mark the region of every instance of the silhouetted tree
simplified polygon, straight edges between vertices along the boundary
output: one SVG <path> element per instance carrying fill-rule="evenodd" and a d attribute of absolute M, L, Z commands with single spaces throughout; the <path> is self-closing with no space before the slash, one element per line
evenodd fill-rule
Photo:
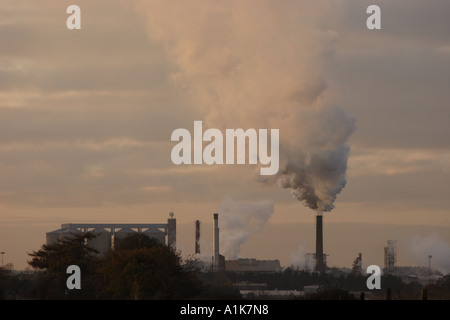
<path fill-rule="evenodd" d="M 200 293 L 201 289 L 201 283 L 190 269 L 183 266 L 181 257 L 174 249 L 168 246 L 161 244 L 145 235 L 139 234 L 133 234 L 121 240 L 115 249 L 108 252 L 103 262 L 102 273 L 104 277 L 105 285 L 105 292 L 106 296 L 114 299 L 181 299 L 190 298 Z"/>
<path fill-rule="evenodd" d="M 192 260 L 183 261 L 176 250 L 145 235 L 137 233 L 115 242 L 115 247 L 102 256 L 97 256 L 97 251 L 87 245 L 89 239 L 94 237 L 93 233 L 76 234 L 58 243 L 42 246 L 40 250 L 29 253 L 31 260 L 27 262 L 33 267 L 45 271 L 38 274 L 35 286 L 29 290 L 35 295 L 29 298 L 50 299 L 166 299 L 221 298 L 228 297 L 239 298 L 239 292 L 230 285 L 214 285 L 202 282 L 198 275 L 199 271 L 197 262 Z M 69 276 L 66 272 L 68 265 L 78 265 L 81 270 L 81 290 L 67 290 L 66 281 Z"/>
<path fill-rule="evenodd" d="M 74 234 L 57 243 L 47 245 L 46 243 L 40 249 L 28 254 L 33 258 L 27 263 L 34 268 L 45 270 L 46 272 L 39 278 L 38 283 L 34 291 L 38 298 L 63 299 L 89 299 L 97 296 L 97 289 L 99 278 L 97 270 L 99 265 L 99 259 L 96 255 L 98 251 L 87 245 L 87 240 L 93 239 L 96 236 L 90 232 L 85 233 Z M 69 276 L 66 272 L 68 266 L 75 265 L 80 266 L 81 272 L 81 280 L 82 290 L 67 290 L 66 281 Z"/>
<path fill-rule="evenodd" d="M 124 238 L 120 238 L 115 240 L 115 245 L 114 250 L 131 250 L 141 248 L 150 248 L 165 245 L 160 243 L 157 239 L 153 238 L 141 233 L 135 233 L 128 236 Z"/>
<path fill-rule="evenodd" d="M 5 300 L 10 292 L 9 293 L 11 286 L 11 281 L 12 277 L 11 276 L 11 272 L 13 268 L 13 264 L 7 264 L 7 265 L 0 267 L 0 300 Z"/>
<path fill-rule="evenodd" d="M 68 266 L 72 264 L 76 264 L 88 260 L 90 261 L 98 252 L 97 250 L 87 245 L 87 240 L 93 239 L 95 236 L 92 232 L 77 234 L 72 234 L 72 236 L 67 236 L 65 239 L 53 244 L 43 244 L 40 250 L 27 254 L 33 258 L 27 263 L 34 268 L 43 269 L 53 272 L 58 272 L 65 271 Z"/>

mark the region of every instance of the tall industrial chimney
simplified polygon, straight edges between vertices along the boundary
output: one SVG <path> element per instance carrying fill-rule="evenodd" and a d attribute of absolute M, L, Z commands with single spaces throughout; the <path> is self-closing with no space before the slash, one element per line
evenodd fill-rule
<path fill-rule="evenodd" d="M 325 268 L 323 256 L 323 232 L 322 215 L 317 213 L 316 218 L 316 255 L 315 253 L 316 258 L 316 262 L 315 271 L 322 273 L 325 271 Z"/>
<path fill-rule="evenodd" d="M 169 246 L 175 249 L 176 247 L 176 220 L 174 217 L 174 213 L 172 210 L 169 214 L 170 218 L 168 219 L 167 228 L 167 240 L 168 246 Z"/>
<path fill-rule="evenodd" d="M 218 213 L 214 213 L 214 224 L 213 235 L 214 239 L 213 246 L 213 268 L 214 272 L 219 270 L 219 236 L 218 217 Z"/>
<path fill-rule="evenodd" d="M 197 220 L 195 222 L 195 254 L 200 254 L 200 222 L 201 221 Z"/>

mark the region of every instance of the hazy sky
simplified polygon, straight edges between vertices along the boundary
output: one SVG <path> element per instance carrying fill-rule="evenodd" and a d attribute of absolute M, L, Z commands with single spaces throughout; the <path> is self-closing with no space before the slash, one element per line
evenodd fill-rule
<path fill-rule="evenodd" d="M 45 233 L 59 228 L 61 223 L 106 222 L 163 223 L 172 209 L 179 224 L 179 246 L 187 255 L 193 252 L 194 220 L 205 222 L 204 237 L 209 237 L 212 213 L 220 211 L 221 234 L 225 244 L 227 227 L 241 245 L 239 256 L 281 260 L 285 266 L 304 252 L 314 251 L 314 213 L 277 184 L 261 181 L 254 166 L 173 166 L 170 156 L 172 131 L 180 127 L 193 131 L 193 120 L 202 120 L 214 128 L 279 128 L 283 160 L 302 159 L 303 153 L 320 155 L 349 146 L 345 188 L 338 192 L 333 211 L 324 214 L 325 248 L 330 265 L 349 266 L 360 251 L 365 265 L 382 263 L 383 246 L 388 239 L 399 239 L 399 264 L 426 265 L 430 251 L 440 269 L 450 272 L 450 29 L 449 0 L 403 0 L 375 1 L 381 8 L 381 30 L 366 29 L 366 9 L 373 1 L 274 1 L 264 0 L 190 1 L 98 0 L 58 1 L 0 0 L 0 251 L 5 251 L 4 261 L 25 269 L 27 253 L 38 249 L 45 241 Z M 82 13 L 82 30 L 69 31 L 66 27 L 66 7 L 78 3 Z"/>

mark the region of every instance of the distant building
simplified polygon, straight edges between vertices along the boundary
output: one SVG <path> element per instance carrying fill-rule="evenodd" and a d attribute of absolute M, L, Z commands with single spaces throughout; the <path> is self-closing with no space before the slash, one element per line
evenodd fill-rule
<path fill-rule="evenodd" d="M 69 223 L 61 225 L 61 229 L 56 230 L 46 233 L 46 241 L 47 245 L 59 242 L 76 234 L 84 233 L 89 231 L 94 233 L 96 237 L 92 239 L 88 240 L 88 244 L 102 254 L 106 253 L 109 249 L 113 248 L 118 239 L 122 239 L 132 234 L 140 233 L 148 236 L 163 244 L 176 248 L 176 220 L 171 212 L 171 214 L 167 224 L 82 224 L 77 224 Z"/>
<path fill-rule="evenodd" d="M 384 247 L 384 271 L 386 274 L 390 274 L 395 272 L 396 254 L 396 241 L 394 240 L 389 240 L 387 241 L 387 245 L 388 246 Z"/>
<path fill-rule="evenodd" d="M 282 270 L 279 260 L 263 260 L 251 259 L 245 258 L 247 259 L 229 260 L 225 260 L 225 270 L 235 272 L 278 272 Z"/>
<path fill-rule="evenodd" d="M 298 298 L 305 296 L 305 292 L 301 291 L 293 290 L 278 290 L 240 290 L 240 294 L 242 295 L 244 299 L 261 299 L 280 300 L 284 300 Z"/>
<path fill-rule="evenodd" d="M 362 273 L 362 255 L 360 252 L 357 257 L 354 261 L 352 265 L 352 272 L 357 275 L 361 275 Z"/>

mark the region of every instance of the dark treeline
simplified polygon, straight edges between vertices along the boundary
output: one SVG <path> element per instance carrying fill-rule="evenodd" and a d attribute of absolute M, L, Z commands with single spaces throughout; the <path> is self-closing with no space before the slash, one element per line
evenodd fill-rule
<path fill-rule="evenodd" d="M 37 272 L 12 276 L 10 269 L 0 272 L 0 298 L 21 299 L 81 299 L 85 300 L 96 299 L 108 300 L 113 299 L 121 300 L 142 299 L 217 299 L 233 297 L 239 298 L 238 290 L 230 286 L 222 285 L 219 289 L 200 280 L 197 275 L 198 271 L 193 262 L 183 262 L 179 253 L 169 246 L 164 245 L 145 235 L 139 234 L 132 235 L 115 243 L 115 248 L 110 250 L 105 255 L 99 255 L 97 251 L 86 244 L 86 240 L 95 237 L 91 232 L 80 234 L 76 234 L 56 244 L 44 245 L 37 251 L 30 253 L 29 265 L 42 272 Z M 81 273 L 81 289 L 68 290 L 66 282 L 70 274 L 65 273 L 69 265 L 76 265 L 80 267 Z"/>
<path fill-rule="evenodd" d="M 115 248 L 102 255 L 85 243 L 95 235 L 87 232 L 62 241 L 56 244 L 44 245 L 38 250 L 30 253 L 29 265 L 39 272 L 13 273 L 12 264 L 0 268 L 0 299 L 80 299 L 89 300 L 93 299 L 116 300 L 147 299 L 194 299 L 198 300 L 227 299 L 241 299 L 239 288 L 246 285 L 265 290 L 290 290 L 305 291 L 307 286 L 318 286 L 320 290 L 300 299 L 359 299 L 358 292 L 368 292 L 365 275 L 331 273 L 321 274 L 308 272 L 291 268 L 275 273 L 249 272 L 242 273 L 226 272 L 207 272 L 197 260 L 182 260 L 179 252 L 142 234 L 134 234 L 115 243 Z M 371 293 L 375 298 L 384 299 L 388 289 L 392 299 L 419 299 L 425 288 L 428 299 L 450 299 L 450 273 L 435 284 L 423 287 L 417 282 L 406 284 L 398 277 L 391 275 L 381 276 L 382 290 L 372 290 Z M 69 276 L 66 272 L 68 265 L 78 265 L 81 270 L 81 290 L 68 290 L 66 282 Z"/>
<path fill-rule="evenodd" d="M 291 290 L 304 291 L 306 286 L 316 286 L 320 288 L 318 293 L 317 293 L 306 298 L 319 299 L 333 299 L 333 294 L 340 299 L 348 299 L 359 298 L 358 293 L 369 291 L 366 284 L 367 276 L 357 275 L 353 273 L 337 275 L 336 273 L 324 273 L 326 274 L 313 273 L 302 270 L 287 268 L 283 272 L 277 273 L 268 273 L 248 272 L 240 274 L 238 273 L 229 273 L 228 275 L 232 282 L 251 283 L 265 283 L 268 290 Z M 382 289 L 378 290 L 370 290 L 375 297 L 382 298 L 386 295 L 385 289 L 389 288 L 396 294 L 394 298 L 403 299 L 417 299 L 420 295 L 422 286 L 417 283 L 406 284 L 398 277 L 390 275 L 385 275 L 381 277 Z"/>

